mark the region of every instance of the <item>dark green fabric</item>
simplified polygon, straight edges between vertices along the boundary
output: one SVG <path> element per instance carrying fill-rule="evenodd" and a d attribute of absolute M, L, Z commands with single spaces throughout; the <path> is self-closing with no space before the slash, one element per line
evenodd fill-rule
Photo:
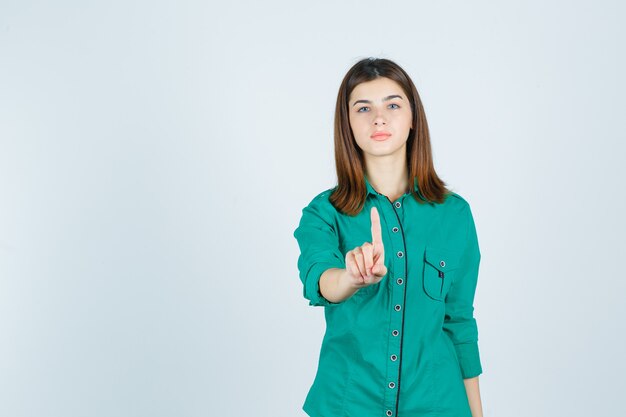
<path fill-rule="evenodd" d="M 482 373 L 473 303 L 477 282 L 480 259 L 480 253 L 475 225 L 469 203 L 454 192 L 442 204 L 432 203 L 419 204 L 409 192 L 393 202 L 375 190 L 366 178 L 368 193 L 364 209 L 354 217 L 340 214 L 328 200 L 333 188 L 320 193 L 303 210 L 300 222 L 294 233 L 300 249 L 298 265 L 304 296 L 312 306 L 324 306 L 326 330 L 322 343 L 317 373 L 303 406 L 305 412 L 312 417 L 377 417 L 390 416 L 409 417 L 428 416 L 471 417 L 463 379 L 477 376 Z M 379 283 L 361 289 L 348 299 L 339 303 L 331 303 L 319 293 L 319 277 L 328 268 L 345 268 L 345 253 L 371 239 L 370 209 L 376 205 L 380 216 L 387 274 Z"/>

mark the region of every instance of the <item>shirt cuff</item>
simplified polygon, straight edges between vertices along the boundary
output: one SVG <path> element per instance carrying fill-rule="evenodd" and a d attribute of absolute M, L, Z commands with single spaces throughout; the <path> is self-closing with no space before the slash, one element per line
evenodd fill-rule
<path fill-rule="evenodd" d="M 477 342 L 473 343 L 465 343 L 454 345 L 456 351 L 460 366 L 463 379 L 474 378 L 482 373 L 482 369 L 479 350 Z"/>
<path fill-rule="evenodd" d="M 304 297 L 310 300 L 309 305 L 312 306 L 320 306 L 335 305 L 340 303 L 333 303 L 322 296 L 319 286 L 319 280 L 322 274 L 327 270 L 331 268 L 343 268 L 346 266 L 341 262 L 339 261 L 334 263 L 330 262 L 319 262 L 314 264 L 310 269 L 307 275 L 306 284 L 304 287 Z"/>

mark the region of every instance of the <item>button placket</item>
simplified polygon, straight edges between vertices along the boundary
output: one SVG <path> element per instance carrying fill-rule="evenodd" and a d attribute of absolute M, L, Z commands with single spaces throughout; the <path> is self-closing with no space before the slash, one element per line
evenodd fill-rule
<path fill-rule="evenodd" d="M 390 229 L 391 246 L 390 251 L 395 254 L 391 261 L 393 266 L 391 270 L 393 274 L 389 277 L 395 285 L 391 286 L 391 306 L 392 310 L 387 358 L 387 380 L 385 384 L 386 391 L 383 403 L 387 409 L 387 415 L 391 416 L 395 414 L 397 395 L 396 388 L 400 389 L 396 382 L 400 376 L 400 367 L 402 351 L 402 336 L 399 331 L 403 328 L 404 313 L 403 308 L 405 294 L 406 264 L 406 244 L 402 230 L 401 217 L 397 211 L 401 206 L 399 201 L 392 204 L 389 200 L 386 204 L 382 204 L 381 211 L 387 223 L 393 225 Z"/>
<path fill-rule="evenodd" d="M 391 241 L 390 252 L 396 254 L 392 258 L 390 272 L 390 284 L 396 284 L 389 287 L 391 291 L 391 298 L 390 305 L 392 309 L 387 357 L 387 372 L 386 381 L 381 381 L 385 386 L 384 405 L 386 409 L 386 415 L 391 416 L 395 414 L 398 384 L 396 382 L 400 376 L 400 367 L 402 351 L 402 336 L 400 332 L 403 326 L 404 314 L 403 308 L 405 295 L 406 264 L 405 254 L 406 244 L 402 230 L 401 214 L 396 210 L 401 208 L 401 203 L 398 201 L 394 203 L 387 198 L 387 202 L 380 204 L 381 222 L 384 221 L 387 225 L 391 224 L 389 236 Z"/>

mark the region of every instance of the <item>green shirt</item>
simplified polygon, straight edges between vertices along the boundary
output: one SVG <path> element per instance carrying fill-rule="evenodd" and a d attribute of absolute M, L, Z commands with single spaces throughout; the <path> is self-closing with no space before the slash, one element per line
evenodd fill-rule
<path fill-rule="evenodd" d="M 319 358 L 317 373 L 303 406 L 305 412 L 312 417 L 377 417 L 390 416 L 409 417 L 428 416 L 471 417 L 463 379 L 478 376 L 482 371 L 478 347 L 478 333 L 473 304 L 479 270 L 480 254 L 474 221 L 468 202 L 456 193 L 450 194 L 444 203 L 418 203 L 409 192 L 392 202 L 373 188 L 366 177 L 367 196 L 364 208 L 357 216 L 348 216 L 336 210 L 329 200 L 333 188 L 320 193 L 303 210 L 300 222 L 294 233 L 300 248 L 298 267 L 304 295 L 311 306 L 324 306 L 326 327 Z M 345 268 L 345 252 L 372 240 L 370 212 L 372 206 L 376 206 L 380 216 L 387 274 L 379 283 L 362 288 L 349 298 L 339 303 L 328 302 L 319 292 L 319 278 L 328 268 Z"/>

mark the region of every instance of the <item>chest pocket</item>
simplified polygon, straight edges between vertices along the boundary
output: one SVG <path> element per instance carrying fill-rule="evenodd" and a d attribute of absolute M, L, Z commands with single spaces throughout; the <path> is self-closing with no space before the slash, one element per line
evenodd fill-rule
<path fill-rule="evenodd" d="M 459 263 L 459 258 L 456 253 L 442 248 L 426 247 L 424 254 L 423 287 L 427 295 L 434 300 L 443 301 L 447 294 L 452 283 L 454 276 L 458 269 Z"/>

